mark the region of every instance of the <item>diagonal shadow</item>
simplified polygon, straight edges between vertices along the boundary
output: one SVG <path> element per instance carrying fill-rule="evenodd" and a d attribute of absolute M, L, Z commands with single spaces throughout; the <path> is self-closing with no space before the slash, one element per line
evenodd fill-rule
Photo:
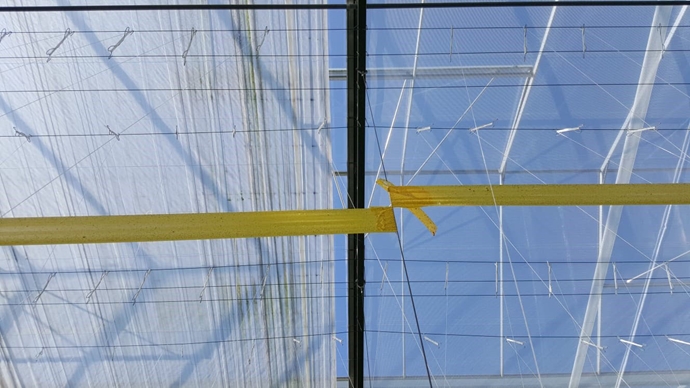
<path fill-rule="evenodd" d="M 60 159 L 37 137 L 36 141 L 32 143 L 54 167 L 58 171 L 63 172 L 63 177 L 67 184 L 77 192 L 81 192 L 85 200 L 101 214 L 108 214 L 105 208 L 89 190 L 81 185 L 78 178 L 72 174 Z M 221 209 L 228 211 L 230 207 L 216 183 L 208 173 L 201 166 L 191 172 L 198 177 L 204 187 L 213 194 Z M 152 121 L 161 133 L 175 133 L 170 127 L 164 124 L 162 119 L 147 101 L 145 96 L 139 92 L 131 92 L 134 101 L 138 103 L 144 111 L 151 112 Z M 134 314 L 125 310 L 119 317 L 115 317 L 113 321 L 118 323 L 112 332 L 113 338 L 108 335 L 108 331 L 104 328 L 99 343 L 110 343 L 115 340 L 132 319 Z M 170 144 L 173 151 L 184 160 L 187 166 L 199 166 L 192 155 L 171 137 L 164 137 Z M 189 361 L 183 370 L 180 382 L 183 383 L 187 381 L 194 367 L 194 361 L 198 357 L 209 357 L 216 350 L 206 347 Z M 112 73 L 124 86 L 130 89 L 136 89 L 136 84 L 128 74 L 119 68 L 113 68 Z M 78 385 L 91 363 L 82 363 L 68 379 L 68 385 Z M 90 26 L 70 12 L 68 15 L 80 30 L 91 30 Z M 260 255 L 264 251 L 271 252 L 258 238 L 252 241 Z M 135 248 L 141 252 L 145 264 L 152 264 L 152 257 L 135 244 Z M 85 35 L 95 49 L 104 46 L 92 35 Z M 234 311 L 219 320 L 224 328 L 230 322 L 230 318 L 234 316 Z M 84 359 L 93 360 L 98 358 L 99 350 L 93 350 Z M 287 102 L 282 102 L 282 108 L 292 113 L 294 118 L 294 112 Z M 230 330 L 221 330 L 226 339 L 229 334 Z M 316 147 L 310 147 L 311 152 L 321 151 Z M 293 376 L 285 376 L 285 381 L 290 381 Z M 17 124 L 25 129 L 29 127 L 25 124 Z M 276 82 L 269 77 L 263 76 L 270 82 Z M 306 136 L 305 131 L 300 131 L 302 137 Z M 316 156 L 324 161 L 323 154 Z M 0 100 L 3 105 L 7 107 L 6 101 Z M 295 371 L 299 368 L 288 368 L 290 370 Z"/>
<path fill-rule="evenodd" d="M 98 214 L 104 215 L 109 213 L 103 205 L 89 189 L 81 184 L 78 177 L 73 174 L 72 172 L 53 151 L 41 138 L 34 137 L 31 143 L 53 167 L 57 171 L 62 174 L 62 178 L 73 191 L 81 194 L 86 202 L 95 209 Z M 125 312 L 123 313 L 126 319 L 115 319 L 114 322 L 126 322 L 121 326 L 116 328 L 115 338 L 110 338 L 107 329 L 103 331 L 98 343 L 104 343 L 109 344 L 116 340 L 117 336 L 127 325 L 133 317 L 133 314 Z M 82 363 L 78 369 L 68 379 L 68 386 L 76 386 L 84 376 L 88 363 Z M 132 243 L 132 250 L 140 252 L 145 265 L 152 265 L 154 262 L 152 258 L 143 247 L 136 243 Z M 30 128 L 27 122 L 23 120 L 21 115 L 15 111 L 13 118 L 16 124 L 22 128 L 26 128 L 28 132 L 34 132 L 28 130 Z M 5 110 L 11 110 L 10 106 L 4 98 L 0 95 L 0 109 Z M 89 353 L 85 359 L 90 360 L 96 359 L 99 353 L 97 349 Z M 91 270 L 89 261 L 85 260 L 86 267 Z M 99 315 L 103 315 L 100 310 Z M 91 279 L 92 283 L 95 279 Z"/>

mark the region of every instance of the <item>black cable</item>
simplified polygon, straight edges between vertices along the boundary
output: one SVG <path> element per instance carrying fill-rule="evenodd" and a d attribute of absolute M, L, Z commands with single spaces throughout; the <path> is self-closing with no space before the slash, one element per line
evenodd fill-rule
<path fill-rule="evenodd" d="M 317 260 L 301 262 L 286 262 L 264 263 L 233 264 L 209 266 L 177 267 L 150 268 L 151 272 L 164 271 L 173 271 L 202 270 L 207 271 L 212 268 L 215 270 L 231 268 L 262 267 L 273 265 L 279 265 L 283 266 L 290 265 L 308 265 L 326 263 L 343 263 L 347 261 L 343 259 L 327 259 L 325 260 Z M 60 274 L 99 274 L 105 271 L 113 273 L 124 272 L 137 272 L 146 273 L 149 269 L 136 268 L 136 269 L 92 269 L 87 270 L 74 270 L 52 271 L 32 271 L 10 272 L 0 272 L 0 276 L 20 274 L 25 275 L 38 275 L 42 274 L 49 275 L 53 273 Z"/>
<path fill-rule="evenodd" d="M 644 53 L 651 52 L 672 53 L 676 52 L 681 53 L 688 53 L 690 50 L 686 49 L 667 49 L 660 50 L 642 49 L 617 49 L 587 50 L 587 55 L 599 54 Z M 541 52 L 537 50 L 505 50 L 501 51 L 482 51 L 454 52 L 453 54 L 458 56 L 469 55 L 514 55 L 537 54 Z M 261 58 L 346 58 L 347 54 L 338 54 L 329 53 L 325 54 L 261 54 Z M 448 57 L 448 52 L 392 53 L 379 53 L 372 51 L 367 54 L 368 57 L 390 57 L 441 56 Z M 140 55 L 132 54 L 130 55 L 122 54 L 114 56 L 115 58 L 124 59 L 132 59 L 136 58 L 143 59 L 179 59 L 181 55 L 171 54 L 150 54 Z M 245 54 L 217 54 L 204 54 L 188 55 L 186 59 L 245 58 Z M 110 57 L 109 53 L 108 55 L 57 55 L 51 56 L 51 61 L 55 61 L 61 59 L 106 59 Z M 24 59 L 29 60 L 44 60 L 46 56 L 25 55 L 23 56 L 0 56 L 0 60 Z M 582 49 L 578 50 L 555 50 L 541 51 L 542 55 L 559 54 L 582 54 Z"/>
<path fill-rule="evenodd" d="M 437 259 L 407 259 L 408 262 L 433 263 L 445 263 L 449 262 L 452 264 L 481 264 L 494 265 L 496 261 L 480 260 L 463 260 L 453 261 Z M 600 262 L 591 260 L 587 261 L 554 261 L 534 260 L 536 261 L 519 262 L 515 262 L 514 265 L 521 264 L 561 264 L 565 265 L 588 264 L 597 264 Z M 616 260 L 615 264 L 650 264 L 652 260 Z M 367 259 L 365 260 L 388 261 L 394 262 L 399 260 L 393 259 Z M 690 259 L 686 260 L 673 260 L 673 263 L 690 263 Z M 43 272 L 46 274 L 53 273 L 51 272 Z M 690 255 L 690 251 L 686 254 Z"/>
<path fill-rule="evenodd" d="M 3 348 L 14 349 L 73 349 L 96 348 L 125 348 L 148 347 L 181 346 L 214 344 L 240 342 L 244 342 L 262 340 L 276 340 L 301 338 L 323 336 L 330 336 L 342 334 L 346 334 L 346 332 L 334 332 L 330 333 L 325 333 L 305 334 L 289 336 L 261 337 L 236 339 L 205 341 L 169 343 L 155 343 L 133 344 L 92 345 L 67 345 L 45 346 L 35 346 L 27 345 L 15 346 L 3 344 Z"/>
<path fill-rule="evenodd" d="M 384 178 L 388 181 L 388 178 L 384 163 L 383 155 L 381 147 L 377 128 L 374 120 L 374 116 L 368 92 L 369 89 L 367 84 L 365 80 L 365 89 L 367 92 L 367 101 L 369 109 L 375 137 L 378 150 L 380 157 L 381 164 L 382 170 L 384 174 Z M 370 128 L 365 123 L 365 127 Z"/>
<path fill-rule="evenodd" d="M 553 126 L 548 128 L 526 127 L 518 127 L 519 131 L 544 131 L 551 132 L 556 135 L 555 131 L 562 128 Z M 594 131 L 622 131 L 620 127 L 615 128 L 615 127 L 604 128 L 600 127 L 583 127 L 578 130 L 591 132 Z M 458 128 L 460 127 L 433 126 L 432 129 L 441 130 L 465 131 L 469 133 L 469 127 Z M 655 131 L 688 131 L 687 126 L 682 127 L 655 127 Z M 487 128 L 483 128 L 481 132 L 492 131 L 507 131 L 514 130 L 514 128 L 502 127 L 491 127 Z M 415 131 L 417 128 L 407 128 L 401 126 L 397 127 L 393 127 L 393 129 Z M 579 172 L 584 170 L 573 170 Z"/>
<path fill-rule="evenodd" d="M 532 84 L 532 87 L 543 87 L 550 88 L 559 87 L 563 88 L 570 87 L 616 87 L 623 86 L 628 87 L 641 85 L 658 87 L 669 86 L 688 86 L 690 83 L 686 82 L 667 82 L 639 83 L 601 83 L 597 84 L 593 83 L 558 83 L 548 84 L 538 83 Z M 491 85 L 468 85 L 467 88 L 470 89 L 513 88 L 521 90 L 524 86 L 522 83 L 508 84 L 492 83 Z M 441 85 L 419 86 L 415 85 L 415 89 L 426 89 L 430 90 L 439 89 L 456 89 L 460 88 L 464 89 L 465 85 L 450 85 L 445 84 Z M 381 86 L 379 87 L 371 87 L 371 90 L 400 90 L 400 86 Z M 330 87 L 331 90 L 341 90 L 341 88 Z M 489 130 L 492 128 L 485 128 Z"/>
<path fill-rule="evenodd" d="M 171 136 L 194 136 L 214 134 L 231 135 L 238 133 L 259 133 L 282 132 L 291 132 L 295 131 L 302 132 L 317 131 L 318 128 L 311 127 L 307 128 L 283 128 L 258 130 L 239 130 L 231 131 L 227 130 L 213 131 L 195 131 L 191 132 L 187 131 L 179 132 L 126 132 L 118 134 L 121 137 Z M 103 133 L 66 133 L 44 134 L 31 134 L 31 138 L 83 138 L 112 137 L 113 135 L 109 133 L 101 132 Z M 592 127 L 588 128 L 583 127 L 579 130 L 588 132 L 599 131 L 620 131 L 622 128 L 596 128 Z M 519 131 L 539 131 L 554 132 L 559 128 L 529 128 L 521 127 Z M 469 128 L 445 127 L 439 127 L 435 126 L 431 129 L 443 130 L 466 131 Z M 655 131 L 686 131 L 688 128 L 656 128 Z M 482 131 L 508 131 L 513 130 L 510 128 L 495 127 L 493 128 L 486 128 Z M 17 134 L 0 134 L 0 138 L 18 138 Z M 336 126 L 328 128 L 334 130 L 344 130 L 347 126 Z M 401 127 L 393 127 L 393 129 L 404 130 L 407 128 Z M 471 173 L 475 170 L 457 171 L 459 172 Z M 582 170 L 573 170 L 573 172 L 589 172 Z M 380 151 L 380 145 L 377 134 L 377 141 Z M 384 169 L 384 175 L 387 180 L 387 175 Z M 415 128 L 409 128 L 406 130 L 415 130 Z"/>
<path fill-rule="evenodd" d="M 451 337 L 487 338 L 504 338 L 494 334 L 477 334 L 445 333 L 426 333 L 430 336 L 442 336 L 447 335 Z M 634 336 L 643 338 L 664 337 L 679 337 L 690 336 L 690 333 L 669 333 L 665 334 L 637 334 Z M 531 338 L 544 339 L 579 339 L 581 336 L 573 335 L 532 335 Z M 417 333 L 388 330 L 367 330 L 370 332 L 384 334 L 398 334 L 396 335 L 405 334 L 414 335 Z M 630 334 L 629 332 L 624 334 L 616 335 L 600 335 L 601 338 L 627 338 Z M 510 338 L 527 338 L 527 335 L 515 335 Z M 592 336 L 594 339 L 596 336 Z"/>
<path fill-rule="evenodd" d="M 405 260 L 400 232 L 396 229 L 395 233 L 397 237 L 402 262 L 405 274 L 415 320 L 423 357 L 425 365 L 430 388 L 433 388 L 433 385 L 431 375 L 421 331 L 417 312 L 412 291 L 408 272 Z M 384 162 L 383 156 L 378 137 L 378 132 L 373 121 L 373 117 L 374 117 L 368 92 L 368 87 L 365 79 L 365 90 L 367 94 L 367 100 L 374 127 L 382 170 L 386 179 L 387 179 L 387 173 Z"/>
<path fill-rule="evenodd" d="M 200 300 L 198 297 L 191 299 L 167 300 L 146 300 L 140 295 L 134 304 L 130 299 L 118 301 L 92 301 L 74 302 L 70 301 L 56 302 L 45 302 L 39 299 L 36 305 L 59 306 L 115 305 L 136 304 L 168 304 L 222 302 L 253 302 L 261 300 L 287 300 L 291 301 L 296 300 L 330 300 L 347 298 L 347 295 L 312 295 L 283 297 L 261 296 L 254 296 L 243 298 L 204 298 Z M 633 295 L 652 295 L 687 296 L 687 294 L 678 292 L 673 295 L 667 291 L 645 292 L 620 291 L 617 295 L 613 290 L 608 292 L 594 293 L 587 292 L 571 293 L 556 293 L 508 294 L 502 296 L 507 297 L 540 297 L 547 298 L 554 295 L 566 297 L 575 296 L 606 295 L 611 296 L 618 295 L 622 297 Z M 417 294 L 414 298 L 439 298 L 443 297 L 464 298 L 497 298 L 496 293 L 478 294 L 447 294 Z M 25 302 L 10 302 L 0 303 L 0 306 L 23 306 L 34 305 L 29 301 Z M 397 295 L 389 294 L 384 295 L 367 295 L 366 298 L 375 299 L 382 299 L 397 298 Z M 43 295 L 57 294 L 60 290 L 47 289 Z M 100 291 L 109 291 L 105 289 L 96 289 L 96 294 Z M 421 336 L 421 332 L 417 333 Z"/>
<path fill-rule="evenodd" d="M 449 26 L 445 27 L 422 27 L 420 31 L 447 31 L 451 29 L 467 31 L 496 30 L 516 30 L 523 31 L 526 26 Z M 273 28 L 269 26 L 271 32 L 346 32 L 347 28 Z M 587 25 L 586 30 L 597 29 L 618 29 L 622 30 L 633 29 L 642 29 L 649 30 L 650 25 Z M 197 32 L 206 33 L 226 33 L 249 32 L 262 32 L 266 29 L 262 28 L 214 29 L 196 29 Z M 189 33 L 191 29 L 137 29 L 136 34 L 147 33 Z M 527 26 L 527 30 L 550 29 L 554 30 L 561 29 L 571 29 L 581 31 L 582 25 L 541 26 L 535 25 L 533 26 Z M 34 30 L 20 31 L 12 30 L 12 34 L 43 34 L 60 35 L 64 34 L 64 30 Z M 367 27 L 368 31 L 417 31 L 421 28 L 413 27 Z M 85 34 L 106 33 L 121 34 L 123 30 L 71 30 L 76 34 Z M 690 28 L 689 25 L 659 25 L 653 27 L 670 28 L 674 27 L 678 29 Z"/>
<path fill-rule="evenodd" d="M 302 88 L 298 87 L 284 88 L 273 88 L 269 87 L 257 88 L 226 88 L 220 87 L 200 88 L 196 87 L 184 88 L 134 88 L 130 89 L 116 88 L 90 89 L 26 89 L 2 90 L 2 93 L 78 93 L 87 92 L 110 93 L 153 92 L 220 92 L 235 91 L 239 92 L 266 91 L 336 91 L 348 90 L 344 87 L 331 86 L 319 88 Z M 689 86 L 690 82 L 663 82 L 641 83 L 632 82 L 628 83 L 552 83 L 532 84 L 533 88 L 545 87 L 550 88 L 558 87 L 562 88 L 575 87 L 618 87 L 647 86 L 662 87 Z M 467 85 L 469 89 L 483 88 L 512 89 L 521 89 L 525 86 L 521 83 L 507 84 L 492 83 L 491 85 Z M 433 90 L 466 88 L 464 85 L 450 85 L 444 84 L 440 85 L 421 86 L 415 85 L 415 89 Z M 369 87 L 369 90 L 400 90 L 399 86 L 380 86 L 378 87 Z M 486 128 L 482 131 L 498 129 L 502 128 Z M 395 130 L 401 126 L 393 126 Z M 330 82 L 340 82 L 338 79 Z M 610 128 L 615 129 L 620 130 L 620 128 Z"/>
<path fill-rule="evenodd" d="M 345 259 L 317 260 L 306 262 L 289 262 L 257 264 L 253 263 L 245 264 L 236 264 L 209 266 L 177 267 L 155 268 L 150 269 L 152 272 L 165 271 L 177 271 L 200 270 L 207 271 L 212 268 L 216 270 L 232 268 L 260 267 L 278 264 L 283 265 L 308 265 L 324 263 L 346 263 Z M 146 272 L 149 269 L 134 268 L 121 268 L 113 269 L 102 268 L 89 270 L 83 269 L 78 270 L 44 271 L 25 271 L 11 272 L 7 270 L 0 271 L 0 276 L 31 275 L 49 275 L 55 272 L 57 275 L 66 274 L 98 274 L 106 271 L 112 273 Z M 493 265 L 496 261 L 480 260 L 468 260 L 456 261 L 429 259 L 406 259 L 406 262 L 431 263 L 471 264 L 484 265 Z M 524 264 L 547 264 L 556 265 L 597 264 L 598 261 L 539 261 L 517 262 L 513 265 Z M 650 260 L 616 260 L 615 264 L 649 264 Z M 396 262 L 400 260 L 394 259 L 371 259 L 364 259 L 368 261 Z M 673 263 L 690 263 L 690 259 L 685 260 L 674 260 Z"/>
<path fill-rule="evenodd" d="M 208 284 L 205 288 L 210 289 L 217 289 L 239 287 L 249 288 L 256 287 L 273 287 L 296 286 L 344 285 L 349 284 L 345 281 L 327 281 L 325 282 L 301 282 L 263 283 L 232 284 L 212 285 Z M 427 280 L 411 280 L 410 283 L 427 284 L 437 284 L 441 283 L 456 284 L 493 284 L 497 281 L 493 279 L 470 279 L 468 280 Z M 204 288 L 203 285 L 191 285 L 183 286 L 178 286 L 142 287 L 141 291 L 148 290 L 200 290 Z M 608 278 L 603 279 L 583 278 L 576 279 L 561 279 L 557 281 L 561 283 L 591 282 L 596 280 L 611 281 L 614 279 Z M 109 287 L 103 286 L 97 290 L 116 291 L 135 291 L 139 289 L 138 287 Z M 53 289 L 54 292 L 91 292 L 94 288 L 63 288 L 61 289 Z M 4 290 L 3 293 L 13 293 L 40 292 L 40 289 L 32 289 L 18 290 Z M 542 279 L 518 279 L 517 283 L 543 283 Z M 405 281 L 388 280 L 385 282 L 393 284 L 405 283 Z M 690 280 L 690 277 L 681 276 L 674 278 L 678 280 Z M 515 280 L 505 280 L 504 278 L 503 283 L 513 283 Z M 660 280 L 666 281 L 666 277 L 661 277 L 656 280 Z M 59 276 L 61 272 L 52 272 Z M 99 274 L 94 271 L 94 275 Z"/>
<path fill-rule="evenodd" d="M 0 13 L 72 12 L 106 12 L 129 11 L 187 11 L 204 10 L 209 11 L 232 10 L 341 10 L 351 9 L 352 5 L 344 4 L 315 4 L 305 3 L 269 4 L 240 3 L 236 4 L 175 4 L 115 5 L 80 5 L 58 6 L 8 6 L 0 7 Z M 690 5 L 690 0 L 638 0 L 634 1 L 596 0 L 583 1 L 575 0 L 559 0 L 514 1 L 487 1 L 455 2 L 371 3 L 366 4 L 366 9 L 409 9 L 432 8 L 493 8 L 562 7 L 597 7 L 610 6 L 614 7 Z"/>
<path fill-rule="evenodd" d="M 421 332 L 416 306 L 413 295 L 408 271 L 401 239 L 400 232 L 396 229 L 395 233 L 397 238 L 398 244 L 400 250 L 401 260 L 406 278 L 407 287 L 410 297 L 412 307 L 417 329 L 417 332 L 420 343 L 430 388 L 433 388 L 431 374 L 426 354 L 425 347 Z"/>
<path fill-rule="evenodd" d="M 290 132 L 297 131 L 301 132 L 312 131 L 318 131 L 319 128 L 311 127 L 309 128 L 286 128 L 255 130 L 235 130 L 231 131 L 227 130 L 215 131 L 196 131 L 190 132 L 186 131 L 182 132 L 153 132 L 149 133 L 139 132 L 128 132 L 119 134 L 120 137 L 158 136 L 193 136 L 213 134 L 219 134 L 232 135 L 238 133 L 256 133 L 279 132 Z M 104 133 L 78 134 L 31 134 L 31 138 L 77 138 L 112 137 L 112 134 L 103 132 Z M 16 134 L 14 135 L 0 135 L 0 138 L 17 138 Z M 334 127 L 329 127 L 329 129 L 343 129 L 347 127 L 336 126 Z"/>
<path fill-rule="evenodd" d="M 132 5 L 80 5 L 58 6 L 6 6 L 0 7 L 0 13 L 33 13 L 56 12 L 94 12 L 151 11 L 211 11 L 234 10 L 318 10 L 339 9 L 343 10 L 349 7 L 345 4 L 307 3 L 262 4 L 250 3 L 245 3 L 227 4 L 154 4 Z"/>

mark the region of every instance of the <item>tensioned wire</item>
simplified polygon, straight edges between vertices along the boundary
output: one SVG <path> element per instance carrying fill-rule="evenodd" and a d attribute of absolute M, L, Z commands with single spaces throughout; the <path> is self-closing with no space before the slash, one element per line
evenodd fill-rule
<path fill-rule="evenodd" d="M 497 26 L 462 26 L 422 27 L 421 31 L 429 31 L 438 30 L 447 31 L 452 28 L 455 30 L 516 30 L 523 31 L 525 26 L 495 25 Z M 298 32 L 339 31 L 346 32 L 348 28 L 272 28 L 268 26 L 270 32 Z M 210 33 L 265 32 L 265 27 L 259 28 L 217 29 L 195 29 L 197 32 Z M 651 27 L 648 25 L 586 25 L 586 30 L 595 29 L 643 29 L 647 30 Z M 135 30 L 136 34 L 143 33 L 150 34 L 159 33 L 171 33 L 176 32 L 185 33 L 189 33 L 191 29 L 156 29 L 144 28 Z M 368 26 L 367 31 L 417 31 L 421 29 L 415 27 L 384 27 Z M 583 25 L 575 25 L 545 26 L 535 25 L 526 27 L 528 30 L 537 29 L 571 29 L 579 31 L 582 29 Z M 12 34 L 47 34 L 62 35 L 65 31 L 53 30 L 12 30 Z M 123 30 L 73 30 L 75 34 L 112 33 L 122 34 Z M 690 26 L 684 25 L 680 25 L 676 28 L 690 28 Z M 668 28 L 673 27 L 673 25 L 661 25 L 662 28 Z"/>

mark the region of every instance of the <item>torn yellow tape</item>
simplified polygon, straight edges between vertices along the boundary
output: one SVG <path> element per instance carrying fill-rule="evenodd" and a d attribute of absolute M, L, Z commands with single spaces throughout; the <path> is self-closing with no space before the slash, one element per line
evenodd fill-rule
<path fill-rule="evenodd" d="M 419 207 L 406 207 L 432 234 L 435 235 L 437 231 L 437 226 L 429 216 Z M 383 179 L 379 179 L 375 182 L 378 184 L 388 192 L 390 193 L 391 189 L 397 187 L 389 181 Z M 392 201 L 392 194 L 391 196 L 391 203 Z"/>
<path fill-rule="evenodd" d="M 577 206 L 604 205 L 652 205 L 675 204 L 690 204 L 690 184 L 591 184 L 545 185 L 505 185 L 425 186 L 395 186 L 388 184 L 381 184 L 390 193 L 392 207 L 415 208 L 431 206 Z"/>
<path fill-rule="evenodd" d="M 397 232 L 393 209 L 389 207 L 374 207 L 367 209 L 308 210 L 302 211 L 234 212 L 228 213 L 149 215 L 18 218 L 0 218 L 0 245 L 33 245 L 87 243 L 105 243 L 240 238 L 334 234 L 355 234 L 389 232 Z"/>
<path fill-rule="evenodd" d="M 432 235 L 435 235 L 437 231 L 437 226 L 429 216 L 420 208 L 408 208 L 409 211 L 420 220 L 425 227 L 430 231 Z"/>

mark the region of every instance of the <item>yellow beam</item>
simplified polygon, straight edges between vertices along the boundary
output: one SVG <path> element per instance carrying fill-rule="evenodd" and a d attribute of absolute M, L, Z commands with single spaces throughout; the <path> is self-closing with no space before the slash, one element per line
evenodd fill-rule
<path fill-rule="evenodd" d="M 394 186 L 382 180 L 378 183 L 390 193 L 392 207 L 415 208 L 431 206 L 516 206 L 578 206 L 601 205 L 652 205 L 675 204 L 690 204 L 690 184 L 584 184 L 562 185 L 501 185 L 429 186 Z"/>
<path fill-rule="evenodd" d="M 331 234 L 354 234 L 397 231 L 393 209 L 389 207 L 374 207 L 367 209 L 349 209 L 327 210 L 219 213 L 152 215 L 19 218 L 0 218 L 0 245 L 28 245 L 162 241 L 289 236 Z"/>

